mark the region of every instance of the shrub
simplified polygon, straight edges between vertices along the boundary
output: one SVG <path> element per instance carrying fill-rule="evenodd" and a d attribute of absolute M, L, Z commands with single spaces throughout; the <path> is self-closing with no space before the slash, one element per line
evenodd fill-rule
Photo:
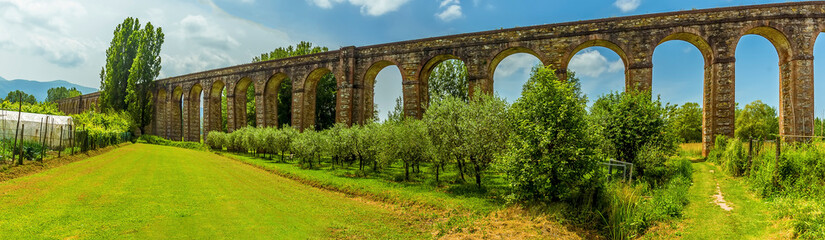
<path fill-rule="evenodd" d="M 223 132 L 216 131 L 212 131 L 207 134 L 206 144 L 209 145 L 212 149 L 217 150 L 222 150 L 225 145 L 227 134 Z"/>
<path fill-rule="evenodd" d="M 672 131 L 665 120 L 666 112 L 659 100 L 652 100 L 650 92 L 631 92 L 611 93 L 602 96 L 593 104 L 591 111 L 593 124 L 599 127 L 605 140 L 611 147 L 604 150 L 608 155 L 620 160 L 632 162 L 645 145 L 650 145 L 669 155 L 674 154 L 677 148 L 676 142 L 678 138 Z"/>
<path fill-rule="evenodd" d="M 210 148 L 206 144 L 195 142 L 174 141 L 168 140 L 158 136 L 145 134 L 140 136 L 138 140 L 151 144 L 157 145 L 177 147 L 182 148 L 207 151 Z"/>
<path fill-rule="evenodd" d="M 728 141 L 728 137 L 724 135 L 716 135 L 713 148 L 712 148 L 707 157 L 707 160 L 711 162 L 720 162 L 723 156 L 723 155 L 727 148 Z"/>
<path fill-rule="evenodd" d="M 722 155 L 722 166 L 725 171 L 732 176 L 742 176 L 746 172 L 747 162 L 747 155 L 744 149 L 742 142 L 738 139 L 732 139 L 727 145 Z"/>
<path fill-rule="evenodd" d="M 532 200 L 545 201 L 564 200 L 579 204 L 588 204 L 592 202 L 589 195 L 599 188 L 598 175 L 594 173 L 598 166 L 598 162 L 592 150 L 593 145 L 590 137 L 587 133 L 584 98 L 576 90 L 574 81 L 558 81 L 554 70 L 543 67 L 534 68 L 532 75 L 523 88 L 522 96 L 510 107 L 513 131 L 508 143 L 509 149 L 502 167 L 507 173 L 506 177 L 511 187 L 510 200 Z"/>

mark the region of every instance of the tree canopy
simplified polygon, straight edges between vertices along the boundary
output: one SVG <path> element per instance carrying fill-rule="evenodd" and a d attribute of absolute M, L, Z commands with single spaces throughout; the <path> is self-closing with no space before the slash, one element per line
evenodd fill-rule
<path fill-rule="evenodd" d="M 152 115 L 152 99 L 151 90 L 153 86 L 153 80 L 158 76 L 161 69 L 161 59 L 159 55 L 164 39 L 164 35 L 161 28 L 156 28 L 149 22 L 142 29 L 138 19 L 129 17 L 116 27 L 114 31 L 114 36 L 106 53 L 106 64 L 101 70 L 101 108 L 118 111 L 127 110 L 137 125 L 142 128 L 150 123 Z"/>
<path fill-rule="evenodd" d="M 72 89 L 67 89 L 66 87 L 60 86 L 62 87 L 57 87 L 51 88 L 47 90 L 47 97 L 45 101 L 48 102 L 55 102 L 58 100 L 75 97 L 82 95 L 82 93 L 74 87 L 70 88 Z"/>
<path fill-rule="evenodd" d="M 5 101 L 11 102 L 13 103 L 18 102 L 22 99 L 23 103 L 34 104 L 38 103 L 37 102 L 36 98 L 32 95 L 31 95 L 19 90 L 15 90 L 8 93 L 4 100 Z"/>
<path fill-rule="evenodd" d="M 450 96 L 460 99 L 466 102 L 469 98 L 468 91 L 468 77 L 467 70 L 462 61 L 457 59 L 451 59 L 442 62 L 435 67 L 430 74 L 428 81 L 429 95 L 431 102 L 440 100 Z"/>
<path fill-rule="evenodd" d="M 736 137 L 744 141 L 750 138 L 757 139 L 775 139 L 776 135 L 779 131 L 777 113 L 776 109 L 766 104 L 759 100 L 753 102 L 746 105 L 742 110 L 737 112 L 735 125 L 736 127 L 735 133 Z"/>

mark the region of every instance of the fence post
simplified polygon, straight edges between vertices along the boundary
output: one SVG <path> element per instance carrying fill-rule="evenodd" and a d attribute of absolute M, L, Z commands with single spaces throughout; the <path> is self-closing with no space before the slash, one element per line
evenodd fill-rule
<path fill-rule="evenodd" d="M 18 164 L 21 165 L 23 164 L 23 145 L 24 137 L 23 137 L 25 130 L 25 124 L 21 124 L 20 140 L 18 158 Z"/>
<path fill-rule="evenodd" d="M 42 144 L 41 145 L 41 153 L 39 157 L 39 161 L 42 162 L 43 160 L 43 151 L 42 149 L 44 144 L 43 143 L 45 138 L 44 121 L 48 122 L 48 117 L 45 118 L 47 119 L 41 119 L 40 126 L 40 131 L 38 135 L 38 143 Z"/>
<path fill-rule="evenodd" d="M 58 146 L 58 157 L 61 157 L 61 155 L 63 148 L 63 144 L 62 146 L 63 140 L 63 126 L 60 126 L 60 136 Z"/>

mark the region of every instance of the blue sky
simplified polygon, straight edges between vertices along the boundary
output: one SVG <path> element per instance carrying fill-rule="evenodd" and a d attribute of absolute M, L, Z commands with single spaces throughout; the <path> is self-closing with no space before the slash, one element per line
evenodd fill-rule
<path fill-rule="evenodd" d="M 65 0 L 0 0 L 0 48 L 5 56 L 0 59 L 0 76 L 9 79 L 19 78 L 45 81 L 61 79 L 93 87 L 99 87 L 99 73 L 114 26 L 130 15 L 164 28 L 167 37 L 162 54 L 163 60 L 162 78 L 245 63 L 262 52 L 303 41 L 308 41 L 334 49 L 344 46 L 361 46 L 437 36 L 515 27 L 661 12 L 778 2 L 786 1 L 697 0 L 693 1 L 613 0 L 542 1 L 538 0 L 495 1 L 491 0 L 296 0 L 284 1 L 242 0 L 183 1 L 169 0 L 121 1 Z M 698 49 L 684 42 L 672 41 L 659 46 L 653 56 L 654 71 L 653 90 L 663 101 L 678 104 L 702 101 L 703 62 Z M 778 105 L 778 66 L 775 48 L 765 39 L 757 36 L 745 36 L 737 47 L 736 100 L 742 106 L 757 99 L 774 106 Z M 623 62 L 609 49 L 595 47 L 581 50 L 571 63 L 570 68 L 578 73 L 585 93 L 592 99 L 611 91 L 622 91 L 624 84 Z M 528 54 L 510 56 L 501 63 L 494 76 L 496 92 L 511 101 L 516 99 L 531 67 L 539 62 Z M 381 71 L 376 82 L 376 100 L 383 118 L 401 92 L 400 72 L 392 66 Z M 821 74 L 815 74 L 816 96 L 817 116 L 825 116 L 825 84 Z M 825 71 L 825 63 L 818 60 L 825 50 L 820 40 L 815 46 L 815 72 Z"/>

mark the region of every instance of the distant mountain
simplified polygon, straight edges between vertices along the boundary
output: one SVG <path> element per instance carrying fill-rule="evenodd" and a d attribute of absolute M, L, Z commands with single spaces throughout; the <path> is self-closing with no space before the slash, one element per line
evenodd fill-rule
<path fill-rule="evenodd" d="M 17 79 L 15 80 L 7 80 L 1 77 L 0 78 L 0 99 L 5 98 L 9 92 L 16 90 L 20 90 L 26 93 L 34 95 L 38 101 L 44 101 L 47 96 L 47 90 L 51 88 L 64 86 L 63 87 L 69 88 L 76 87 L 82 94 L 86 94 L 98 91 L 98 89 L 79 85 L 62 80 L 58 80 L 46 82 L 42 82 L 30 80 Z"/>

